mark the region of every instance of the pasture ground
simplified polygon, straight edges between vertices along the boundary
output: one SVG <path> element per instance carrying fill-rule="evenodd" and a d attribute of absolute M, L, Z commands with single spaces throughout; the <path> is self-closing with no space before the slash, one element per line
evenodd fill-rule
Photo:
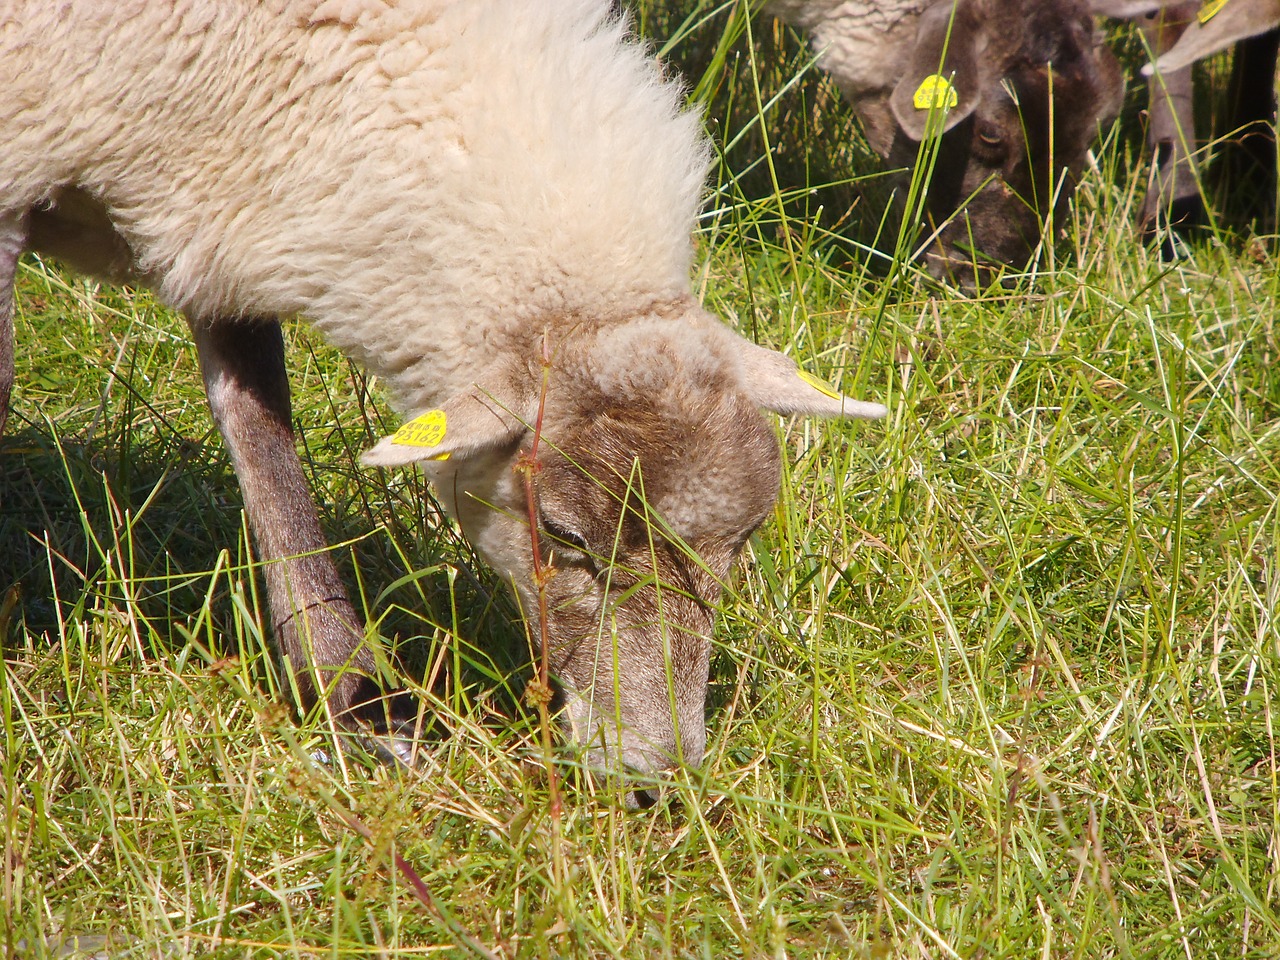
<path fill-rule="evenodd" d="M 1046 250 L 1028 273 L 967 297 L 923 280 L 903 258 L 874 257 L 864 247 L 876 181 L 847 178 L 874 168 L 838 100 L 785 31 L 717 7 L 686 22 L 657 1 L 642 4 L 643 25 L 693 85 L 724 153 L 701 232 L 697 287 L 711 309 L 753 338 L 788 351 L 851 394 L 890 404 L 880 424 L 780 423 L 787 473 L 774 517 L 751 542 L 717 630 L 707 768 L 681 783 L 671 806 L 628 815 L 591 783 L 570 787 L 559 819 L 552 818 L 536 714 L 521 702 L 529 655 L 510 600 L 435 509 L 419 477 L 355 469 L 355 454 L 394 424 L 374 387 L 302 326 L 289 331 L 300 443 L 348 584 L 437 717 L 420 770 L 403 774 L 336 755 L 313 717 L 299 727 L 280 704 L 234 478 L 207 414 L 183 324 L 148 296 L 89 283 L 32 258 L 21 267 L 16 408 L 0 450 L 0 837 L 0 941 L 5 955 L 387 957 L 467 955 L 464 936 L 502 957 L 1253 958 L 1280 956 L 1280 630 L 1280 388 L 1275 237 L 1241 229 L 1205 233 L 1178 263 L 1163 264 L 1137 241 L 1131 217 L 1142 192 L 1133 116 L 1101 145 L 1058 248 Z M 394 858 L 407 862 L 435 896 L 434 914 L 414 898 Z"/>

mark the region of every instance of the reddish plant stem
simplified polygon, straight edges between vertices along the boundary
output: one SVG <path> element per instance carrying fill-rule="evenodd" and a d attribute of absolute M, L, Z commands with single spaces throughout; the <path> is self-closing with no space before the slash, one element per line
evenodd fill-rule
<path fill-rule="evenodd" d="M 451 931 L 459 944 L 485 960 L 498 960 L 498 956 L 473 936 L 440 905 L 421 877 L 407 859 L 393 850 L 391 854 L 395 866 L 416 898 L 431 914 Z M 332 811 L 351 829 L 362 837 L 377 851 L 380 845 L 374 833 L 364 822 L 328 791 L 321 788 L 320 792 Z"/>
<path fill-rule="evenodd" d="M 546 584 L 555 572 L 554 568 L 544 563 L 541 555 L 534 478 L 541 468 L 538 456 L 552 358 L 548 338 L 544 333 L 541 355 L 542 379 L 537 412 L 530 449 L 518 458 L 515 468 L 522 476 L 525 491 L 532 556 L 533 577 L 537 592 L 540 649 L 538 675 L 534 697 L 539 715 L 550 798 L 550 811 L 557 865 L 557 876 L 561 875 L 559 868 L 560 846 L 558 841 L 562 804 L 557 771 L 554 762 L 549 708 L 552 695 L 550 684 L 548 612 Z"/>

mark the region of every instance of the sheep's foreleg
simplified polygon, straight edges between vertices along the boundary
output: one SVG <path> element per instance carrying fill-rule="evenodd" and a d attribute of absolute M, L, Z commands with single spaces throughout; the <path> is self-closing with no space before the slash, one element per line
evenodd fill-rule
<path fill-rule="evenodd" d="M 1274 30 L 1243 39 L 1236 44 L 1226 110 L 1215 116 L 1214 137 L 1226 139 L 1216 180 L 1230 186 L 1232 195 L 1248 198 L 1250 204 L 1249 217 L 1266 218 L 1275 200 L 1276 172 L 1276 100 L 1274 83 L 1280 43 L 1280 30 Z"/>
<path fill-rule="evenodd" d="M 1162 234 L 1168 229 L 1183 231 L 1204 221 L 1205 209 L 1194 156 L 1196 137 L 1194 125 L 1192 68 L 1157 73 L 1149 79 L 1149 116 L 1148 141 L 1152 150 L 1153 178 L 1143 203 L 1141 221 L 1145 230 Z M 1195 14 L 1198 4 L 1192 3 L 1169 8 L 1142 22 L 1142 30 L 1155 56 L 1171 48 Z M 1161 256 L 1171 260 L 1176 254 L 1170 237 L 1161 236 Z"/>
<path fill-rule="evenodd" d="M 14 357 L 14 286 L 18 259 L 24 249 L 25 237 L 25 226 L 22 218 L 0 217 L 0 434 L 2 436 L 8 415 L 15 376 Z"/>
<path fill-rule="evenodd" d="M 376 662 L 331 558 L 297 452 L 291 424 L 291 407 L 280 324 L 274 320 L 221 320 L 210 324 L 192 323 L 212 415 L 229 448 L 264 571 L 276 637 L 289 672 L 295 677 L 306 706 L 318 701 L 317 690 L 327 690 L 329 710 L 344 728 L 372 733 L 374 749 L 408 760 L 410 743 L 395 736 L 411 703 L 403 695 L 385 701 L 376 682 Z M 393 717 L 390 702 L 401 717 Z"/>

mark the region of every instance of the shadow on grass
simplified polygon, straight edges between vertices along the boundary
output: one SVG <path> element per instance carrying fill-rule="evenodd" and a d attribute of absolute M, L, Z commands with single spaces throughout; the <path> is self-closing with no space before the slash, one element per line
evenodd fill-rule
<path fill-rule="evenodd" d="M 263 635 L 269 624 L 265 596 L 251 563 L 238 486 L 222 444 L 213 429 L 194 439 L 147 417 L 132 425 L 130 416 L 100 429 L 92 441 L 81 439 L 93 426 L 56 433 L 15 416 L 0 443 L 0 601 L 0 642 L 7 648 L 64 642 L 70 632 L 109 622 L 126 625 L 131 651 L 155 659 L 171 658 L 195 639 L 214 661 L 231 656 L 249 664 L 257 686 L 270 690 L 276 683 L 274 661 Z M 459 712 L 467 701 L 484 701 L 486 717 L 517 717 L 529 658 L 522 627 L 500 582 L 472 556 L 454 528 L 441 518 L 419 475 L 389 476 L 383 488 L 358 481 L 350 464 L 307 460 L 324 527 L 340 571 L 358 609 L 375 620 L 395 671 Z M 376 504 L 403 500 L 417 508 L 408 516 Z"/>

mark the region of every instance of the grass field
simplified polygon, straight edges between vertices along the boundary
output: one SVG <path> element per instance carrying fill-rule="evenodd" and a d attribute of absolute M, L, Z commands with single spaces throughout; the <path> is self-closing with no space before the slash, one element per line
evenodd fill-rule
<path fill-rule="evenodd" d="M 706 769 L 686 777 L 669 806 L 632 814 L 581 784 L 553 824 L 536 715 L 521 701 L 530 657 L 510 599 L 438 513 L 419 477 L 356 469 L 355 455 L 394 423 L 375 387 L 301 325 L 289 330 L 297 428 L 328 532 L 355 598 L 439 720 L 420 770 L 399 773 L 336 754 L 314 721 L 296 725 L 277 686 L 235 480 L 208 416 L 183 324 L 144 293 L 105 288 L 30 257 L 21 266 L 15 410 L 0 450 L 0 767 L 3 949 L 6 956 L 461 956 L 546 957 L 1183 958 L 1280 956 L 1280 630 L 1280 380 L 1275 239 L 1240 229 L 1206 233 L 1180 262 L 1164 264 L 1138 242 L 1131 220 L 1142 190 L 1133 111 L 1100 147 L 1060 244 L 1021 275 L 967 297 L 924 281 L 907 261 L 873 256 L 862 245 L 876 229 L 877 168 L 828 85 L 808 70 L 805 50 L 766 18 L 751 25 L 719 7 L 685 23 L 657 1 L 642 4 L 642 24 L 702 100 L 723 155 L 701 230 L 696 289 L 725 322 L 795 356 L 852 395 L 887 402 L 892 413 L 879 424 L 779 423 L 787 470 L 776 514 L 751 542 L 717 628 Z M 436 907 L 418 902 L 398 856 L 426 883 Z"/>

